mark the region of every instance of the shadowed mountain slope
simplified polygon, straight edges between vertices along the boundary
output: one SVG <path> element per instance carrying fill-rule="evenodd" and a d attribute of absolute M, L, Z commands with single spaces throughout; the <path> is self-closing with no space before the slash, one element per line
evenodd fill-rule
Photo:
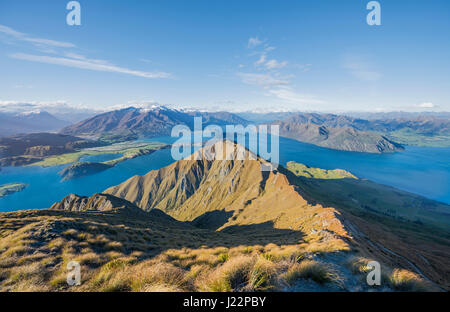
<path fill-rule="evenodd" d="M 126 199 L 147 211 L 156 208 L 165 212 L 180 221 L 191 221 L 208 212 L 215 211 L 231 212 L 232 216 L 223 225 L 221 229 L 236 225 L 263 223 L 271 220 L 276 228 L 300 229 L 304 232 L 319 231 L 329 231 L 343 237 L 348 237 L 337 216 L 335 209 L 309 205 L 299 194 L 289 182 L 286 176 L 276 170 L 268 171 L 262 171 L 262 166 L 269 166 L 269 163 L 246 150 L 228 141 L 224 141 L 200 150 L 189 159 L 179 161 L 163 169 L 151 171 L 146 176 L 136 176 L 117 186 L 106 190 L 105 193 Z M 216 161 L 210 159 L 237 159 L 240 152 L 245 153 L 245 157 L 239 158 L 244 160 L 220 160 Z M 315 220 L 322 225 L 314 229 Z"/>
<path fill-rule="evenodd" d="M 187 159 L 178 161 L 168 167 L 152 171 L 144 176 L 137 176 L 100 194 L 89 197 L 70 195 L 52 206 L 51 210 L 28 211 L 0 214 L 0 290 L 151 291 L 255 291 L 268 290 L 291 291 L 365 291 L 371 289 L 365 281 L 366 265 L 372 259 L 382 261 L 384 283 L 378 290 L 423 290 L 436 289 L 431 282 L 426 282 L 427 273 L 416 269 L 405 256 L 386 255 L 386 249 L 373 247 L 377 238 L 364 239 L 366 228 L 345 210 L 340 211 L 314 203 L 296 176 L 282 167 L 263 172 L 271 165 L 239 145 L 225 141 L 203 148 Z M 67 287 L 65 267 L 71 261 L 77 261 L 82 265 L 83 281 L 81 285 L 73 288 Z M 409 246 L 402 243 L 394 252 L 401 252 Z"/>
<path fill-rule="evenodd" d="M 354 128 L 346 126 L 342 127 L 329 127 L 314 123 L 310 120 L 303 120 L 297 116 L 286 120 L 274 123 L 280 126 L 280 135 L 300 141 L 332 149 L 357 152 L 378 153 L 385 153 L 396 152 L 404 150 L 402 146 L 377 133 L 373 132 L 361 131 Z M 335 124 L 340 124 L 337 120 Z"/>
<path fill-rule="evenodd" d="M 362 246 L 367 255 L 380 256 L 390 265 L 399 265 L 431 276 L 442 285 L 448 285 L 448 277 L 441 278 L 443 271 L 438 267 L 447 262 L 446 257 L 435 256 L 436 248 L 441 249 L 440 253 L 446 254 L 449 250 L 448 239 L 443 236 L 440 242 L 433 243 L 433 235 L 424 237 L 422 227 L 406 219 L 396 218 L 396 213 L 400 215 L 408 211 L 408 205 L 414 207 L 423 206 L 424 220 L 428 220 L 433 208 L 445 209 L 445 205 L 387 187 L 380 186 L 369 181 L 360 181 L 352 178 L 326 181 L 320 185 L 320 179 L 300 179 L 284 168 L 267 172 L 261 171 L 261 165 L 268 165 L 263 159 L 241 161 L 231 160 L 211 161 L 210 153 L 219 155 L 224 150 L 236 152 L 236 145 L 227 141 L 225 149 L 216 145 L 208 149 L 200 150 L 193 159 L 182 160 L 160 170 L 151 171 L 146 176 L 137 176 L 104 192 L 129 200 L 144 210 L 158 208 L 180 221 L 191 221 L 195 224 L 225 231 L 232 230 L 234 225 L 261 223 L 272 221 L 275 228 L 298 229 L 307 237 L 318 233 L 323 237 L 331 234 L 333 244 L 352 241 Z M 364 220 L 364 215 L 369 220 L 377 220 L 374 224 L 397 227 L 397 230 L 387 232 L 398 245 L 387 244 L 393 249 L 370 247 L 371 242 L 363 240 L 368 234 L 379 233 L 371 236 L 374 241 L 386 243 L 376 226 L 366 227 L 367 233 L 362 237 L 356 224 L 360 219 Z M 386 207 L 391 215 L 382 210 L 372 212 L 363 200 L 366 193 L 373 206 L 375 199 L 392 198 L 393 202 Z M 361 205 L 356 209 L 348 201 L 354 204 L 359 199 L 349 200 L 348 195 L 339 188 L 340 182 L 352 193 L 361 194 Z M 434 265 L 415 259 L 413 266 L 411 261 L 400 260 L 414 254 L 424 254 Z M 402 258 L 395 256 L 385 257 L 387 250 L 401 251 Z M 410 234 L 410 239 L 398 241 L 398 236 Z M 246 150 L 248 159 L 256 159 L 255 155 L 250 158 L 251 153 Z M 429 244 L 435 244 L 431 249 L 426 248 Z M 434 227 L 432 221 L 428 226 Z M 349 217 L 343 218 L 342 213 Z M 371 221 L 363 223 L 370 225 Z"/>

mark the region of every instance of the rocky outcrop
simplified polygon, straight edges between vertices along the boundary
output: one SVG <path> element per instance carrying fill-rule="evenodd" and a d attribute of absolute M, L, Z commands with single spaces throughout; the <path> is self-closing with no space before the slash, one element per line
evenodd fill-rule
<path fill-rule="evenodd" d="M 107 211 L 128 210 L 136 212 L 142 212 L 139 208 L 127 201 L 107 194 L 96 194 L 90 197 L 79 196 L 74 194 L 70 194 L 61 201 L 52 205 L 51 210 L 59 210 L 75 212 L 98 211 L 104 212 Z"/>

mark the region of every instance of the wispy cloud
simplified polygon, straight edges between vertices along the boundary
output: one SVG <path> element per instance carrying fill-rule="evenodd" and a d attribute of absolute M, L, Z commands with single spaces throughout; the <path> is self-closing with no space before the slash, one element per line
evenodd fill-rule
<path fill-rule="evenodd" d="M 21 32 L 15 30 L 9 27 L 0 24 L 0 33 L 6 34 L 11 38 L 19 41 L 23 41 L 28 42 L 40 47 L 44 46 L 48 47 L 71 48 L 77 47 L 73 44 L 68 42 L 58 41 L 48 39 L 33 37 Z"/>
<path fill-rule="evenodd" d="M 264 52 L 263 54 L 261 54 L 260 58 L 255 62 L 255 66 L 258 66 L 264 64 L 266 62 L 267 56 Z"/>
<path fill-rule="evenodd" d="M 262 44 L 264 42 L 257 37 L 251 37 L 250 39 L 249 37 L 248 44 L 248 48 L 254 48 Z"/>
<path fill-rule="evenodd" d="M 266 95 L 270 96 L 274 96 L 285 101 L 295 104 L 323 104 L 324 102 L 315 98 L 314 96 L 304 94 L 300 94 L 294 91 L 289 87 L 285 87 L 280 87 L 273 89 L 268 90 L 266 94 Z"/>
<path fill-rule="evenodd" d="M 250 38 L 248 45 L 252 50 L 249 57 L 258 57 L 253 63 L 254 72 L 238 72 L 237 74 L 245 84 L 258 86 L 262 88 L 263 95 L 280 100 L 290 106 L 295 105 L 300 105 L 304 108 L 310 105 L 326 103 L 318 99 L 314 96 L 297 92 L 291 85 L 291 80 L 296 77 L 292 73 L 292 69 L 300 70 L 306 72 L 311 68 L 312 64 L 301 65 L 291 64 L 287 61 L 281 61 L 269 56 L 277 47 L 269 45 L 266 41 L 262 41 L 257 38 Z"/>
<path fill-rule="evenodd" d="M 417 107 L 422 108 L 436 108 L 437 106 L 431 102 L 423 102 L 425 103 L 418 104 Z"/>
<path fill-rule="evenodd" d="M 71 43 L 41 38 L 33 37 L 0 24 L 0 32 L 6 35 L 11 39 L 30 43 L 39 51 L 48 55 L 40 55 L 25 53 L 13 53 L 8 56 L 14 59 L 35 62 L 57 65 L 88 70 L 126 74 L 149 79 L 162 78 L 169 78 L 173 76 L 168 73 L 160 71 L 154 72 L 135 70 L 113 64 L 106 60 L 89 58 L 76 52 L 77 50 L 75 45 Z"/>
<path fill-rule="evenodd" d="M 79 113 L 88 114 L 92 114 L 97 112 L 102 112 L 103 110 L 91 108 L 86 106 L 78 105 L 73 105 L 67 102 L 62 100 L 50 101 L 5 101 L 0 100 L 0 112 L 13 113 L 20 113 L 34 111 L 46 111 L 52 114 L 58 115 L 81 114 Z"/>
<path fill-rule="evenodd" d="M 266 61 L 264 65 L 267 69 L 271 70 L 274 69 L 279 69 L 287 66 L 288 64 L 288 62 L 286 61 L 278 62 L 277 60 L 273 59 Z"/>
<path fill-rule="evenodd" d="M 247 84 L 260 86 L 266 88 L 276 86 L 284 85 L 288 85 L 289 83 L 288 79 L 278 78 L 273 76 L 269 74 L 244 73 L 243 73 L 238 73 L 238 77 L 239 75 L 241 77 L 243 82 Z"/>
<path fill-rule="evenodd" d="M 15 53 L 15 54 L 8 55 L 12 58 L 22 60 L 58 65 L 76 68 L 92 70 L 96 71 L 113 72 L 131 75 L 140 77 L 149 78 L 169 78 L 172 76 L 168 73 L 162 72 L 146 72 L 128 69 L 129 68 L 120 67 L 103 60 L 90 59 L 80 56 L 70 58 L 66 57 L 59 57 L 40 55 L 36 55 L 21 53 Z"/>
<path fill-rule="evenodd" d="M 278 61 L 275 59 L 268 59 L 267 54 L 267 52 L 263 52 L 262 54 L 261 52 L 259 59 L 253 64 L 257 67 L 263 66 L 265 69 L 269 70 L 280 69 L 285 67 L 289 64 L 288 63 L 287 61 Z"/>

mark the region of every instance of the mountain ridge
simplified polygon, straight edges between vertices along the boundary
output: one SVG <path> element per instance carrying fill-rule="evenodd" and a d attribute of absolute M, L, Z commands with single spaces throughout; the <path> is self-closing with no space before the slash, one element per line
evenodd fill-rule
<path fill-rule="evenodd" d="M 390 153 L 402 151 L 404 150 L 403 146 L 390 140 L 386 137 L 377 133 L 357 130 L 355 128 L 343 126 L 334 127 L 317 124 L 310 120 L 300 119 L 294 116 L 284 121 L 273 123 L 280 126 L 280 135 L 286 137 L 327 148 L 346 151 L 373 153 Z M 335 126 L 340 123 L 337 120 Z"/>
<path fill-rule="evenodd" d="M 202 117 L 204 125 L 214 124 L 219 126 L 227 124 L 246 124 L 247 121 L 233 114 L 226 112 L 214 112 L 184 111 L 157 106 L 150 109 L 143 109 L 131 107 L 104 113 L 65 128 L 60 131 L 62 134 L 81 135 L 101 135 L 114 133 L 125 134 L 131 133 L 140 136 L 165 136 L 170 135 L 172 128 L 177 125 L 186 125 L 192 129 L 194 125 L 194 117 Z"/>

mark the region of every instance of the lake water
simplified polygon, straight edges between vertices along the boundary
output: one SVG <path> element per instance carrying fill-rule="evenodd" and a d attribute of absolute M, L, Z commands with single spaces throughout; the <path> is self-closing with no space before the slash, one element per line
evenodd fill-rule
<path fill-rule="evenodd" d="M 361 178 L 366 178 L 376 182 L 388 185 L 446 203 L 450 203 L 450 148 L 437 148 L 407 147 L 405 152 L 392 154 L 371 154 L 337 151 L 323 148 L 289 139 L 280 138 L 280 163 L 283 165 L 292 160 L 316 167 L 327 169 L 341 168 L 349 171 Z M 36 209 L 47 208 L 71 193 L 88 196 L 118 184 L 135 175 L 142 175 L 153 169 L 158 169 L 173 163 L 170 149 L 160 151 L 123 162 L 110 169 L 97 174 L 69 181 L 61 182 L 61 178 L 57 173 L 67 165 L 47 168 L 35 167 L 2 168 L 0 172 L 0 185 L 13 182 L 20 182 L 30 185 L 23 191 L 0 199 L 0 212 L 28 209 Z M 167 143 L 173 143 L 173 138 L 164 137 L 145 140 L 140 141 L 157 141 Z M 103 161 L 109 157 L 99 159 Z"/>

